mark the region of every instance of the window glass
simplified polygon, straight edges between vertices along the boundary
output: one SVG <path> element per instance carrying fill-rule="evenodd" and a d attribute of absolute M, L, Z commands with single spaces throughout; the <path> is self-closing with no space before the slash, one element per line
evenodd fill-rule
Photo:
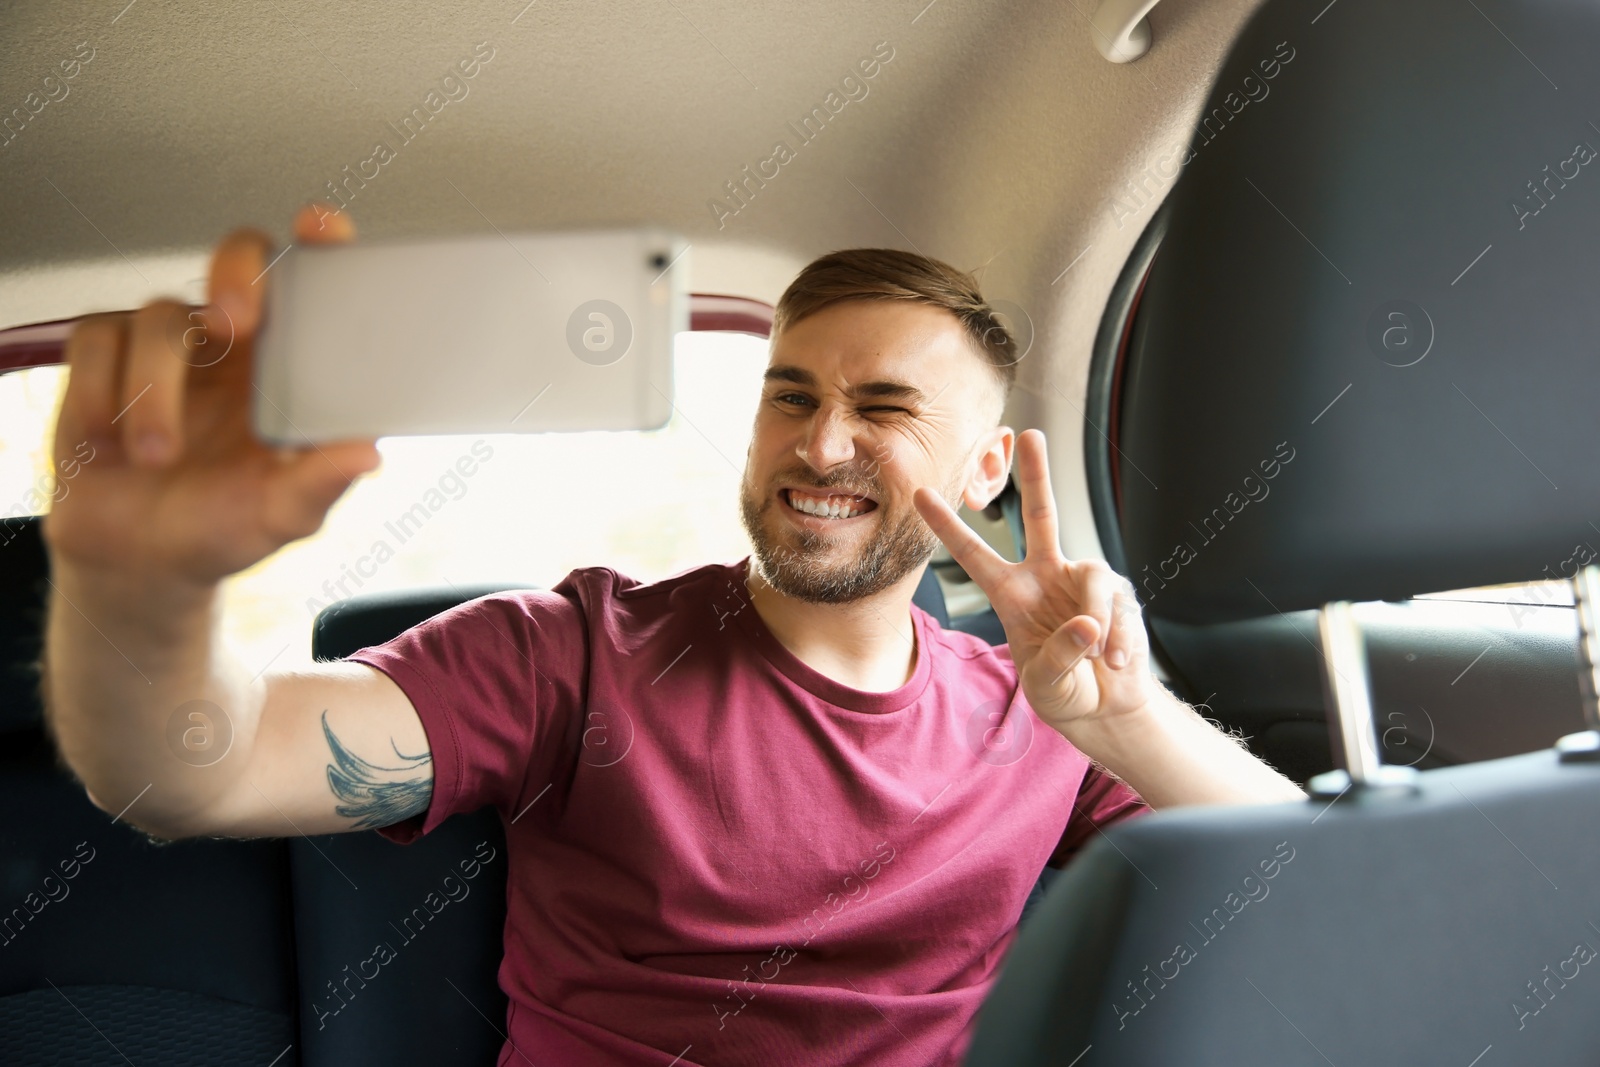
<path fill-rule="evenodd" d="M 55 412 L 66 381 L 66 367 L 48 365 L 0 375 L 0 519 L 45 512 L 53 495 L 63 491 L 52 477 L 51 436 L 53 432 Z"/>

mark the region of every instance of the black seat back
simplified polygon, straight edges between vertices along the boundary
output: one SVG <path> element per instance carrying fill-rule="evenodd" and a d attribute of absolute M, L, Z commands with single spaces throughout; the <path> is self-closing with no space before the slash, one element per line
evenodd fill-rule
<path fill-rule="evenodd" d="M 1600 816 L 1600 765 L 1559 763 L 1550 751 L 1505 759 L 1426 772 L 1417 796 L 1229 810 L 1183 809 L 1117 827 L 1068 867 L 1017 941 L 984 1011 L 967 1061 L 969 1065 L 1120 1065 L 1325 1065 L 1472 1063 L 1493 1045 L 1481 1062 L 1578 1065 L 1600 1062 L 1600 1028 L 1594 1024 L 1592 979 L 1600 976 L 1600 856 L 1587 831 Z"/>
<path fill-rule="evenodd" d="M 299 1064 L 295 1035 L 294 962 L 287 849 L 283 841 L 192 840 L 160 845 L 96 808 L 61 762 L 43 727 L 37 673 L 48 564 L 35 517 L 0 523 L 0 1063 L 13 1067 L 35 1065 L 215 1062 Z"/>
<path fill-rule="evenodd" d="M 1359 600 L 1545 577 L 1584 540 L 1600 483 L 1594 413 L 1600 401 L 1595 280 L 1600 262 L 1600 135 L 1588 110 L 1600 96 L 1600 7 L 1557 0 L 1497 0 L 1493 3 L 1267 0 L 1239 36 L 1206 105 L 1169 203 L 1170 220 L 1130 328 L 1118 454 L 1125 465 L 1119 508 L 1130 575 L 1152 615 L 1201 625 Z M 1590 845 L 1600 806 L 1600 766 L 1543 752 L 1420 773 L 1414 790 L 1353 788 L 1341 799 L 1251 808 L 1177 810 L 1115 828 L 1080 855 L 1022 931 L 980 1018 L 969 1065 L 1586 1064 L 1600 1062 L 1589 975 L 1600 978 L 1600 855 Z"/>
<path fill-rule="evenodd" d="M 504 831 L 497 811 L 488 808 L 448 819 L 433 832 L 402 848 L 370 831 L 290 840 L 300 986 L 301 1036 L 308 1066 L 367 1063 L 493 1065 L 504 1043 L 507 1000 L 496 978 L 503 955 L 507 863 Z M 512 585 L 360 595 L 325 608 L 314 622 L 312 656 L 322 660 L 339 658 L 384 641 L 455 605 Z"/>

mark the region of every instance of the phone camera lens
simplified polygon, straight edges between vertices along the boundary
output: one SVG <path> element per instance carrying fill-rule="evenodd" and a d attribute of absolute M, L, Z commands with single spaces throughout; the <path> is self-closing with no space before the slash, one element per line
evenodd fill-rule
<path fill-rule="evenodd" d="M 650 260 L 650 264 L 654 269 L 663 270 L 668 266 L 670 261 L 666 254 L 658 252 L 653 255 Z"/>

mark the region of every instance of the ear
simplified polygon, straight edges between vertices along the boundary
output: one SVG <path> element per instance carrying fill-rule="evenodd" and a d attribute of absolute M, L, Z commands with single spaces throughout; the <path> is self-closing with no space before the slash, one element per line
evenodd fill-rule
<path fill-rule="evenodd" d="M 984 432 L 975 444 L 971 472 L 963 489 L 962 501 L 971 511 L 980 511 L 998 496 L 1006 484 L 1011 467 L 1016 436 L 1012 428 L 1003 425 L 994 427 Z"/>

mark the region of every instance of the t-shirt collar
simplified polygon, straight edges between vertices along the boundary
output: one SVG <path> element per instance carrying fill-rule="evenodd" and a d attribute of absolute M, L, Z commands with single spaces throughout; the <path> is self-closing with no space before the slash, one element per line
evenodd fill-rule
<path fill-rule="evenodd" d="M 761 654 L 791 682 L 827 703 L 845 710 L 871 714 L 882 714 L 899 711 L 913 704 L 923 695 L 932 674 L 929 616 L 915 604 L 911 605 L 910 615 L 915 643 L 916 662 L 911 677 L 899 688 L 884 692 L 873 692 L 849 687 L 817 671 L 796 657 L 770 630 L 752 605 L 749 623 L 745 630 Z M 731 566 L 734 580 L 744 585 L 749 574 L 750 556 Z"/>

